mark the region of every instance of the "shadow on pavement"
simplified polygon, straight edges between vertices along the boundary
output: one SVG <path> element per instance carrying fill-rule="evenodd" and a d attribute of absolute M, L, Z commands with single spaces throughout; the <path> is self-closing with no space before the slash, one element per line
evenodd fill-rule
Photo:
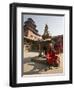
<path fill-rule="evenodd" d="M 33 69 L 29 71 L 22 73 L 25 75 L 38 74 L 43 70 L 45 71 L 49 66 L 47 62 L 46 63 L 42 63 L 44 62 L 39 60 L 37 61 L 38 60 L 34 61 L 36 60 L 32 60 L 32 58 L 28 57 L 29 58 L 25 58 L 23 63 L 26 64 L 27 64 L 33 67 Z"/>

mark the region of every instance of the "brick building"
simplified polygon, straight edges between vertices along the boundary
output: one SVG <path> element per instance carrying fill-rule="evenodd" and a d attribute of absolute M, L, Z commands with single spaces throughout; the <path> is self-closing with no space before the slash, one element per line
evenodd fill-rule
<path fill-rule="evenodd" d="M 25 22 L 24 23 L 24 36 L 25 36 L 33 40 L 40 40 L 42 38 L 41 35 L 38 34 L 38 30 L 36 28 L 35 22 L 31 19 L 33 18 L 27 18 L 29 19 Z"/>
<path fill-rule="evenodd" d="M 36 25 L 33 19 L 32 18 L 28 18 L 27 21 L 24 22 L 24 50 L 27 51 L 33 51 L 37 52 L 35 51 L 39 52 L 41 48 L 42 51 L 44 47 L 48 48 L 49 43 L 53 41 L 54 43 L 53 42 L 54 48 L 55 49 L 57 53 L 63 52 L 63 35 L 59 35 L 55 36 L 52 37 L 48 32 L 48 25 L 46 24 L 43 32 L 44 32 L 42 36 L 39 34 L 37 28 L 36 30 Z"/>

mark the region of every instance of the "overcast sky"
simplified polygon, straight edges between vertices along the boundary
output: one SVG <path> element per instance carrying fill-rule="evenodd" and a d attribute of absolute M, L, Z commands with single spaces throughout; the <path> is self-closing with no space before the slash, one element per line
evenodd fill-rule
<path fill-rule="evenodd" d="M 53 36 L 64 34 L 64 16 L 48 15 L 49 16 L 45 15 L 47 16 L 43 15 L 33 15 L 27 14 L 23 14 L 23 24 L 28 18 L 32 18 L 34 20 L 37 27 L 35 28 L 38 30 L 39 34 L 41 34 L 42 35 L 44 31 L 45 25 L 46 23 L 48 25 L 48 29 L 49 33 Z"/>

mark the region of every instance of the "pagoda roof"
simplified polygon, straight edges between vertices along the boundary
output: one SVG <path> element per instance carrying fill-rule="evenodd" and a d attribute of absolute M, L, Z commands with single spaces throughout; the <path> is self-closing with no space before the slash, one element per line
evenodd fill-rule
<path fill-rule="evenodd" d="M 23 22 L 26 23 L 31 23 L 32 25 L 36 27 L 35 21 L 31 18 L 28 18 L 27 21 Z"/>

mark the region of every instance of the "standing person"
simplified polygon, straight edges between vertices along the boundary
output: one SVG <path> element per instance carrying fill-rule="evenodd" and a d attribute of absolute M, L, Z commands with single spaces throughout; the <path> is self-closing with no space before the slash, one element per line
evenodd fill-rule
<path fill-rule="evenodd" d="M 44 57 L 47 53 L 47 47 L 45 46 L 43 47 L 44 55 Z"/>

